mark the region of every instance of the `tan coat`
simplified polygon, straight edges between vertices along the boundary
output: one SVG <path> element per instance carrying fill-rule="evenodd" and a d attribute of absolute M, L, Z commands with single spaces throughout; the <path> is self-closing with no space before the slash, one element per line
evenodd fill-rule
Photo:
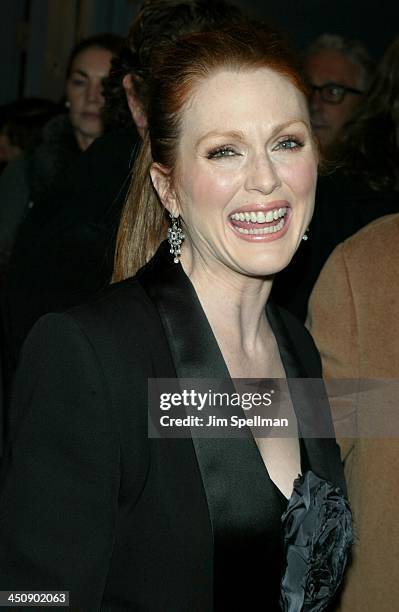
<path fill-rule="evenodd" d="M 364 379 L 399 378 L 399 215 L 394 214 L 377 220 L 337 247 L 323 268 L 312 295 L 309 309 L 308 326 L 322 355 L 324 376 L 328 378 L 356 378 Z M 391 612 L 399 610 L 399 439 L 361 438 L 339 439 L 347 478 L 349 495 L 354 515 L 357 538 L 352 565 L 348 572 L 339 610 L 343 612 Z M 342 418 L 342 407 L 332 404 L 335 421 Z M 357 418 L 363 419 L 360 405 L 357 409 Z"/>

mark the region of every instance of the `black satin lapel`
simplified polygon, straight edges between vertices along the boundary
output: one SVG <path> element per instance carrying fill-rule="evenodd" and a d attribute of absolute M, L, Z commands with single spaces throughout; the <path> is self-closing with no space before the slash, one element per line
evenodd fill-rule
<path fill-rule="evenodd" d="M 267 317 L 275 335 L 290 391 L 292 402 L 297 419 L 301 445 L 301 464 L 302 472 L 310 469 L 320 477 L 330 481 L 345 490 L 343 474 L 337 454 L 337 447 L 335 442 L 334 429 L 331 417 L 328 399 L 322 379 L 310 379 L 308 373 L 303 365 L 302 360 L 278 309 L 273 303 L 268 303 L 266 311 Z M 304 383 L 302 379 L 308 379 Z"/>
<path fill-rule="evenodd" d="M 292 341 L 280 313 L 279 309 L 273 302 L 269 301 L 266 307 L 266 312 L 267 318 L 276 338 L 280 355 L 287 378 L 306 378 L 308 375 L 304 367 L 296 347 Z"/>
<path fill-rule="evenodd" d="M 162 320 L 169 343 L 178 378 L 215 378 L 224 379 L 229 378 L 229 373 L 218 345 L 192 284 L 182 269 L 180 264 L 175 264 L 169 253 L 167 243 L 163 243 L 153 260 L 145 267 L 139 277 L 140 283 L 156 304 Z"/>

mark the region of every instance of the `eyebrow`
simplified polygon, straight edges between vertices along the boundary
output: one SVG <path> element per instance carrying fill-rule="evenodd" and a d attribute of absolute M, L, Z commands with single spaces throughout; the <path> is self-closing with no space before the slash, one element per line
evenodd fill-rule
<path fill-rule="evenodd" d="M 221 137 L 244 141 L 245 140 L 245 136 L 243 132 L 234 130 L 224 132 L 226 131 L 211 130 L 204 135 L 198 140 L 196 144 L 196 148 L 198 148 L 202 141 L 208 138 L 213 137 Z M 300 119 L 293 119 L 286 122 L 277 125 L 273 127 L 271 138 L 282 130 L 287 128 L 294 124 L 299 123 L 303 124 L 308 130 L 310 127 L 304 120 Z"/>
<path fill-rule="evenodd" d="M 77 74 L 86 78 L 88 78 L 88 75 L 84 70 L 80 69 L 74 69 L 71 74 L 73 75 L 73 74 L 77 73 Z"/>
<path fill-rule="evenodd" d="M 213 137 L 224 137 L 241 140 L 245 139 L 243 132 L 239 131 L 226 131 L 211 130 L 204 135 L 198 140 L 196 144 L 196 149 L 200 145 L 202 141 L 208 138 Z"/>

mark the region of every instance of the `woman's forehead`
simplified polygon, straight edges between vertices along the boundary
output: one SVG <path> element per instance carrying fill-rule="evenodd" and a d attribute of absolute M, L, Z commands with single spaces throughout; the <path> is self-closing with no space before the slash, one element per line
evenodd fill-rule
<path fill-rule="evenodd" d="M 83 50 L 77 54 L 72 63 L 71 68 L 71 73 L 75 71 L 83 70 L 87 72 L 107 72 L 109 68 L 112 57 L 112 53 L 108 50 L 103 48 L 93 46 Z"/>
<path fill-rule="evenodd" d="M 221 70 L 209 76 L 197 83 L 183 110 L 182 117 L 182 137 L 186 136 L 193 137 L 206 130 L 234 130 L 243 129 L 247 125 L 284 123 L 295 120 L 308 122 L 308 113 L 306 99 L 302 92 L 285 76 L 275 70 L 268 68 L 260 68 L 252 70 Z"/>

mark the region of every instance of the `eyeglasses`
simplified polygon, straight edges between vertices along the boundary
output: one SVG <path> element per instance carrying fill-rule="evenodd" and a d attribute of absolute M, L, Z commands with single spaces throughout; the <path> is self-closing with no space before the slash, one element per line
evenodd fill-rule
<path fill-rule="evenodd" d="M 349 93 L 356 95 L 364 95 L 362 91 L 342 85 L 334 83 L 326 83 L 326 84 L 319 86 L 310 83 L 310 87 L 313 93 L 317 91 L 320 92 L 321 99 L 326 103 L 333 104 L 340 104 L 344 100 L 345 96 Z"/>

